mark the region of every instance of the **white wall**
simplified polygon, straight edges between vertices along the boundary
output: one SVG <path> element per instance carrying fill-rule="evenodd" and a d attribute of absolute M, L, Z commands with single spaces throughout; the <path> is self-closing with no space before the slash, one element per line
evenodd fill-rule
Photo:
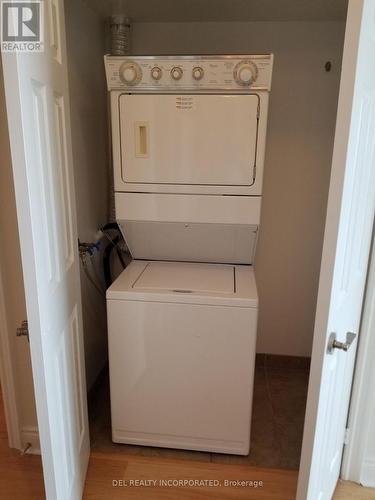
<path fill-rule="evenodd" d="M 72 140 L 74 164 L 78 230 L 78 235 L 81 241 L 91 242 L 95 241 L 98 228 L 107 222 L 107 199 L 108 159 L 107 96 L 105 81 L 103 57 L 104 53 L 104 20 L 81 0 L 65 0 L 65 9 L 69 81 L 71 106 Z M 89 390 L 105 363 L 107 358 L 107 342 L 105 300 L 88 280 L 85 274 L 81 271 L 82 300 L 87 384 Z M 102 269 L 101 254 L 96 254 L 91 271 L 98 279 L 102 279 Z"/>
<path fill-rule="evenodd" d="M 132 50 L 134 54 L 266 53 L 274 52 L 275 60 L 270 106 L 260 238 L 257 250 L 256 271 L 260 300 L 260 309 L 257 352 L 304 356 L 309 356 L 311 352 L 313 329 L 332 150 L 344 30 L 344 22 L 257 22 L 253 23 L 141 23 L 133 25 Z M 326 73 L 323 66 L 327 60 L 332 61 L 332 72 Z"/>
<path fill-rule="evenodd" d="M 15 337 L 16 328 L 20 326 L 22 321 L 27 318 L 19 241 L 12 168 L 4 92 L 2 68 L 0 60 L 0 229 L 0 265 L 2 282 L 5 298 L 5 318 L 1 318 L 6 325 L 7 331 L 1 331 L 1 334 L 7 334 L 9 339 L 15 384 L 15 397 L 18 405 L 19 421 L 21 431 L 22 447 L 30 440 L 35 444 L 37 440 L 37 422 L 29 345 L 26 337 Z"/>

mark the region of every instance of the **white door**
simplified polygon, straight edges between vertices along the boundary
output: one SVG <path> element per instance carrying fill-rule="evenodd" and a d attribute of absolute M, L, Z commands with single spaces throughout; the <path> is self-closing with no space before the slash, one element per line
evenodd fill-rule
<path fill-rule="evenodd" d="M 256 154 L 257 150 L 259 96 L 254 94 L 248 95 L 131 95 L 123 94 L 119 97 L 122 178 L 125 183 L 173 184 L 202 185 L 251 186 L 254 182 Z"/>
<path fill-rule="evenodd" d="M 347 331 L 358 335 L 374 217 L 375 195 L 375 0 L 350 0 L 346 33 L 331 179 L 316 317 L 311 369 L 297 500 L 326 500 L 331 499 L 340 471 L 348 409 L 357 344 L 356 338 L 348 351 L 334 349 L 331 355 L 327 351 L 330 334 L 336 332 L 338 341 L 345 342 Z"/>
<path fill-rule="evenodd" d="M 3 60 L 6 97 L 24 278 L 37 411 L 47 499 L 76 500 L 81 499 L 89 454 L 89 442 L 84 364 L 78 254 L 70 127 L 63 1 L 49 0 L 44 2 L 44 23 L 45 51 L 40 53 L 3 53 Z"/>

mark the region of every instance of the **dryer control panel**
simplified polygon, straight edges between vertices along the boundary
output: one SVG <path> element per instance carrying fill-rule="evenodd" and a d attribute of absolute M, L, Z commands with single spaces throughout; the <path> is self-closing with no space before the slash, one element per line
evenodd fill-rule
<path fill-rule="evenodd" d="M 186 90 L 194 92 L 206 92 L 219 91 L 241 93 L 256 90 L 270 90 L 272 76 L 273 54 L 266 55 L 237 55 L 213 56 L 105 56 L 105 65 L 108 90 L 123 90 L 127 89 L 132 92 L 180 92 Z"/>

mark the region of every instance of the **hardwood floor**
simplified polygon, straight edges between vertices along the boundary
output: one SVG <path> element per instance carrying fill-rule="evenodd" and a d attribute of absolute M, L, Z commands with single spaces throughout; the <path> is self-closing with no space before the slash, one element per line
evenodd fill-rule
<path fill-rule="evenodd" d="M 147 457 L 93 452 L 91 455 L 84 495 L 84 500 L 160 500 L 239 500 L 243 499 L 272 500 L 294 500 L 298 471 L 275 469 L 257 468 L 247 465 L 233 465 L 195 461 L 168 459 L 161 457 Z M 17 451 L 8 449 L 5 421 L 0 391 L 0 500 L 41 500 L 45 499 L 41 460 L 39 456 L 31 455 L 21 456 Z M 375 500 L 375 490 L 366 489 L 352 483 L 340 482 L 333 500 Z M 187 487 L 160 485 L 161 480 L 169 481 L 180 480 L 214 481 L 211 486 L 207 484 Z M 119 481 L 151 480 L 157 481 L 156 486 L 125 486 Z M 228 486 L 224 485 L 225 480 L 237 481 L 242 480 L 263 482 L 262 486 L 255 487 L 232 484 Z"/>
<path fill-rule="evenodd" d="M 10 449 L 8 445 L 6 426 L 1 391 L 0 389 L 0 500 L 41 500 L 45 499 L 42 468 L 40 456 L 30 455 L 22 455 L 17 451 Z"/>
<path fill-rule="evenodd" d="M 335 491 L 334 500 L 375 500 L 375 488 L 365 488 L 358 484 L 348 481 L 342 481 L 340 480 Z"/>
<path fill-rule="evenodd" d="M 297 471 L 274 469 L 264 469 L 256 468 L 245 465 L 231 465 L 183 460 L 144 457 L 114 454 L 92 453 L 86 483 L 84 499 L 89 500 L 119 499 L 156 500 L 162 499 L 169 500 L 206 500 L 213 499 L 218 500 L 247 499 L 270 500 L 294 500 L 297 478 Z M 178 484 L 179 481 L 192 482 L 202 482 L 198 486 Z M 142 486 L 135 485 L 134 480 L 151 481 L 149 487 L 144 482 Z M 236 483 L 240 481 L 248 481 L 247 485 Z M 229 486 L 224 481 L 233 481 Z"/>
<path fill-rule="evenodd" d="M 84 500 L 123 500 L 127 499 L 142 500 L 236 500 L 246 499 L 269 500 L 294 500 L 297 481 L 297 471 L 288 470 L 255 468 L 247 465 L 228 465 L 193 461 L 133 456 L 122 456 L 117 453 L 111 455 L 93 452 L 91 455 L 84 496 Z M 365 488 L 352 482 L 340 480 L 332 500 L 375 500 L 375 489 Z M 159 484 L 163 480 L 214 480 L 221 486 L 183 487 L 163 486 Z M 234 485 L 230 486 L 225 485 L 225 480 L 236 481 L 246 480 L 262 482 L 262 486 L 255 487 Z M 131 484 L 132 479 L 146 481 L 141 485 Z M 153 480 L 157 484 L 146 486 L 147 480 Z"/>

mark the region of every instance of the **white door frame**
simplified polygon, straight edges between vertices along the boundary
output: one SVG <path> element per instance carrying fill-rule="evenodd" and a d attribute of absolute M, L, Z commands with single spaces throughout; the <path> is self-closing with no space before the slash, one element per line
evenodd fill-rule
<path fill-rule="evenodd" d="M 375 401 L 370 398 L 374 392 L 375 382 L 375 365 L 374 361 L 375 347 L 375 235 L 373 241 L 372 253 L 367 282 L 367 289 L 363 306 L 363 313 L 360 331 L 360 341 L 357 356 L 352 396 L 348 421 L 348 437 L 344 451 L 341 475 L 342 479 L 362 483 L 364 479 L 364 465 L 367 472 L 366 477 L 374 477 L 371 485 L 366 482 L 365 486 L 375 486 L 375 462 L 367 464 L 365 456 L 368 438 L 371 432 L 371 419 L 375 419 Z"/>
<path fill-rule="evenodd" d="M 21 422 L 21 413 L 19 401 L 19 391 L 17 387 L 16 351 L 15 346 L 16 338 L 11 335 L 17 332 L 11 332 L 10 319 L 7 309 L 6 302 L 6 293 L 5 278 L 3 270 L 4 264 L 4 256 L 1 252 L 3 247 L 0 244 L 0 378 L 9 447 L 14 448 L 21 449 L 23 445 L 22 439 Z M 10 159 L 10 149 L 8 133 L 8 122 L 6 112 L 6 107 L 4 85 L 0 80 L 0 111 L 4 114 L 0 126 L 0 147 L 4 149 L 2 152 L 2 158 L 4 162 Z M 3 79 L 2 61 L 0 56 L 0 78 Z M 0 242 L 3 242 L 4 234 L 0 232 Z M 18 239 L 13 242 L 18 245 Z M 15 200 L 13 207 L 15 211 Z M 18 229 L 14 229 L 15 233 Z"/>
<path fill-rule="evenodd" d="M 34 291 L 34 294 L 29 294 L 30 302 L 27 306 L 28 320 L 32 330 L 41 331 L 39 320 L 39 314 L 36 276 L 31 272 L 23 269 L 24 284 Z M 16 114 L 8 115 L 8 123 L 10 140 L 17 146 L 12 148 L 11 155 L 12 163 L 26 165 L 25 149 L 21 137 L 16 134 L 17 125 L 22 122 L 21 113 L 19 109 Z M 14 88 L 18 89 L 19 85 L 18 68 L 18 63 L 6 53 L 3 56 L 3 66 L 5 69 L 5 62 L 8 60 L 4 74 L 4 82 L 8 88 Z M 35 393 L 45 394 L 46 390 L 43 370 L 43 366 L 34 365 L 33 369 Z M 32 226 L 31 221 L 31 213 L 28 217 L 18 219 L 19 232 L 23 234 L 26 241 L 33 242 Z M 52 444 L 49 438 L 49 429 L 45 429 L 45 447 L 41 449 L 43 462 L 53 463 Z M 18 198 L 27 200 L 28 184 L 26 176 L 26 169 L 23 169 L 18 177 Z M 36 259 L 34 246 L 31 243 L 28 249 L 24 247 L 20 243 L 20 247 L 22 258 L 22 262 L 30 262 L 30 266 L 26 266 L 31 269 Z M 38 413 L 38 422 L 48 422 L 48 401 L 44 400 L 44 404 L 39 406 Z M 6 94 L 7 110 L 11 101 L 12 108 L 17 110 L 19 107 L 18 96 L 18 92 Z M 35 356 L 43 357 L 42 348 L 40 336 L 36 336 L 36 340 L 30 344 L 30 349 L 35 351 Z M 46 476 L 44 480 L 46 491 L 55 491 L 55 478 L 52 476 Z M 12 121 L 16 124 L 12 126 Z"/>
<path fill-rule="evenodd" d="M 368 304 L 367 315 L 365 310 L 361 331 L 361 342 L 359 348 L 353 393 L 353 397 L 350 412 L 350 419 L 352 430 L 349 442 L 345 452 L 342 473 L 343 479 L 349 479 L 359 482 L 359 472 L 358 465 L 363 452 L 365 424 L 368 415 L 360 415 L 365 401 L 368 389 L 375 384 L 375 366 L 370 353 L 375 351 L 375 336 L 370 333 L 375 324 L 375 249 L 369 278 L 369 282 L 373 286 L 368 288 L 366 299 Z M 8 432 L 9 446 L 21 449 L 21 439 L 18 415 L 18 407 L 15 388 L 14 367 L 12 361 L 12 352 L 8 338 L 8 332 L 4 299 L 4 288 L 0 270 L 0 373 Z M 371 373 L 372 378 L 367 374 Z"/>
<path fill-rule="evenodd" d="M 339 232 L 338 223 L 340 219 L 344 190 L 344 169 L 348 162 L 354 161 L 350 146 L 353 141 L 351 135 L 354 103 L 358 106 L 357 93 L 357 55 L 362 34 L 363 8 L 372 6 L 374 0 L 349 0 L 341 77 L 337 118 L 327 217 L 324 240 L 315 326 L 309 389 L 304 428 L 304 434 L 297 493 L 297 499 L 306 500 L 311 482 L 311 476 L 314 472 L 311 466 L 313 458 L 318 465 L 321 455 L 314 451 L 315 442 L 321 451 L 326 444 L 319 440 L 320 434 L 316 434 L 319 417 L 322 428 L 327 417 L 320 405 L 321 398 L 330 398 L 329 392 L 320 391 L 326 387 L 321 385 L 323 374 L 326 380 L 331 382 L 329 368 L 335 369 L 334 363 L 329 367 L 326 353 L 327 345 L 327 332 L 331 330 L 330 319 L 331 295 L 333 288 L 334 272 L 336 265 L 340 263 L 337 259 L 337 243 L 344 234 Z M 367 212 L 366 221 L 366 243 L 363 244 L 366 255 L 362 253 L 361 270 L 361 277 L 358 281 L 358 293 L 362 293 L 362 287 L 369 265 L 367 258 L 368 244 L 371 240 L 372 212 Z M 348 388 L 353 385 L 353 374 L 348 371 L 344 373 L 345 397 L 349 396 Z M 365 299 L 364 295 L 356 304 L 356 320 L 353 319 L 353 325 L 359 323 L 359 313 Z M 344 438 L 343 422 L 348 415 L 340 414 L 340 429 Z M 342 450 L 335 462 L 335 475 L 342 458 Z M 330 391 L 340 391 L 339 383 L 333 390 L 333 385 L 329 386 Z M 369 24 L 365 34 L 370 38 Z M 333 438 L 338 449 L 337 434 Z M 344 265 L 341 254 L 341 269 Z M 344 302 L 337 301 L 341 308 Z M 371 164 L 367 164 L 369 171 L 371 171 Z M 354 364 L 354 357 L 348 361 Z M 348 203 L 348 211 L 350 214 L 350 207 Z"/>
<path fill-rule="evenodd" d="M 20 241 L 27 313 L 30 336 L 30 347 L 46 496 L 49 499 L 77 500 L 82 497 L 89 456 L 89 436 L 86 387 L 84 367 L 81 300 L 74 183 L 71 144 L 71 134 L 63 1 L 45 0 L 43 4 L 45 15 L 41 15 L 44 32 L 44 50 L 39 53 L 3 53 L 4 81 Z"/>
<path fill-rule="evenodd" d="M 11 448 L 22 449 L 22 444 L 18 400 L 15 381 L 16 377 L 16 373 L 14 364 L 15 354 L 10 343 L 8 319 L 5 303 L 5 289 L 3 279 L 2 271 L 0 262 L 0 377 L 3 400 L 9 447 Z"/>

